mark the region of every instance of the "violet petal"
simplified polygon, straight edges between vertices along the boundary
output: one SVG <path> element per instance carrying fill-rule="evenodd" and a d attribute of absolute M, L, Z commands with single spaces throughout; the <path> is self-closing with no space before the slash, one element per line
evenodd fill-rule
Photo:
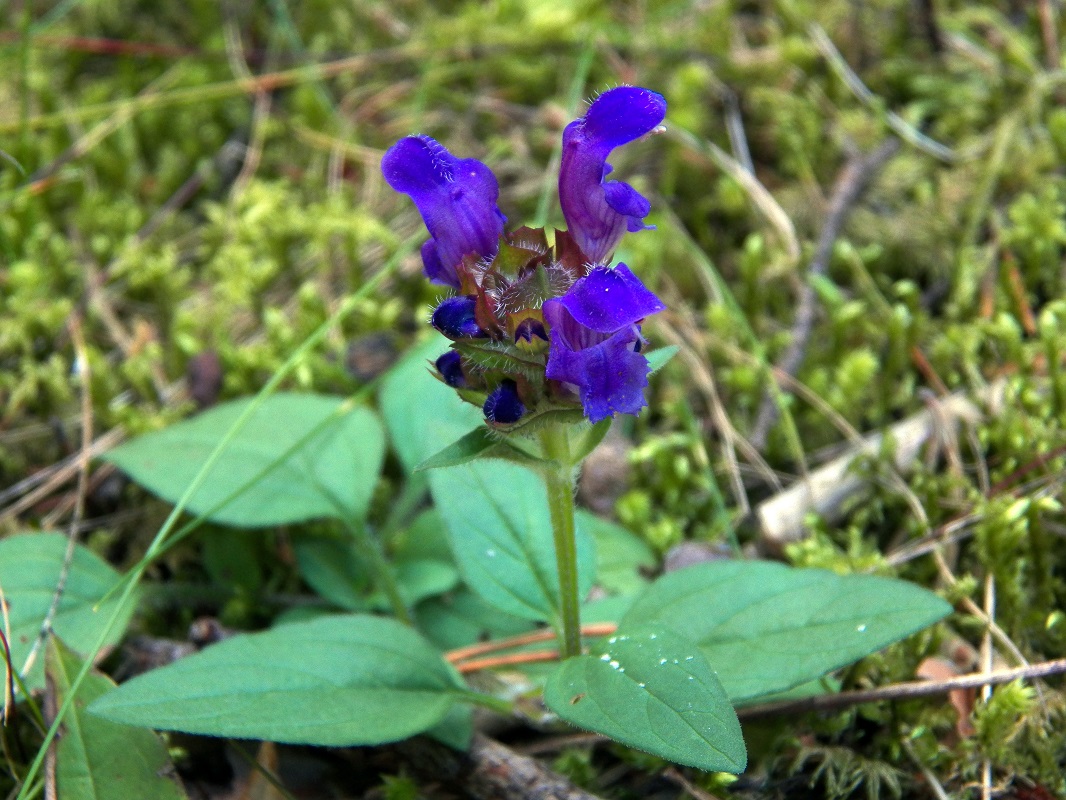
<path fill-rule="evenodd" d="M 544 305 L 544 316 L 551 326 L 549 356 L 546 373 L 548 378 L 575 385 L 578 390 L 585 416 L 594 423 L 618 413 L 635 414 L 646 405 L 643 390 L 647 387 L 650 368 L 646 359 L 635 350 L 641 339 L 637 325 L 629 324 L 612 333 L 597 332 L 583 325 L 574 318 L 560 300 L 551 300 Z"/>
<path fill-rule="evenodd" d="M 446 336 L 453 339 L 480 337 L 486 335 L 477 324 L 475 315 L 476 305 L 476 297 L 462 295 L 444 299 L 434 311 L 431 317 L 431 325 Z"/>
<path fill-rule="evenodd" d="M 577 322 L 595 331 L 609 333 L 636 322 L 646 317 L 664 310 L 665 306 L 629 269 L 623 262 L 613 268 L 597 267 L 586 276 L 578 280 L 560 300 Z"/>
<path fill-rule="evenodd" d="M 454 388 L 462 388 L 466 386 L 467 382 L 461 366 L 461 356 L 456 350 L 449 350 L 435 360 L 435 366 L 446 384 Z"/>
<path fill-rule="evenodd" d="M 460 283 L 456 270 L 465 255 L 474 254 L 485 259 L 495 255 L 505 219 L 496 204 L 499 194 L 498 184 L 490 169 L 477 159 L 458 159 L 429 136 L 411 136 L 400 140 L 389 149 L 382 160 L 382 172 L 389 185 L 395 190 L 409 195 L 416 205 L 432 238 L 421 250 L 427 276 L 432 280 L 458 288 Z"/>
<path fill-rule="evenodd" d="M 585 116 L 569 124 L 563 133 L 563 151 L 559 182 L 560 204 L 570 232 L 591 264 L 606 263 L 626 230 L 635 231 L 644 228 L 643 219 L 650 210 L 649 202 L 628 184 L 604 181 L 611 168 L 605 161 L 613 149 L 634 140 L 656 128 L 665 117 L 666 103 L 662 95 L 643 88 L 623 86 L 605 92 L 594 101 Z"/>
<path fill-rule="evenodd" d="M 526 410 L 518 395 L 515 381 L 505 380 L 488 396 L 482 409 L 488 421 L 499 424 L 511 424 L 518 421 L 525 414 Z"/>

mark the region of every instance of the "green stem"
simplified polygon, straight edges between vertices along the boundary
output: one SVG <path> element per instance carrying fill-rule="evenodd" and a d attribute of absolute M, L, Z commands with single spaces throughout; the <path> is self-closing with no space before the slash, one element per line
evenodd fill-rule
<path fill-rule="evenodd" d="M 396 617 L 408 626 L 413 624 L 409 611 L 401 594 L 392 569 L 378 541 L 370 534 L 362 520 L 346 519 L 346 524 L 360 555 L 371 571 L 375 586 L 386 596 Z"/>
<path fill-rule="evenodd" d="M 477 692 L 464 692 L 461 697 L 472 704 L 477 705 L 504 715 L 511 715 L 514 711 L 514 705 L 509 701 L 490 695 Z"/>
<path fill-rule="evenodd" d="M 559 578 L 561 614 L 560 648 L 562 659 L 578 655 L 581 651 L 580 624 L 574 506 L 574 484 L 575 472 L 571 457 L 566 425 L 552 425 L 541 431 L 541 442 L 546 459 L 553 462 L 545 472 L 549 505 Z"/>

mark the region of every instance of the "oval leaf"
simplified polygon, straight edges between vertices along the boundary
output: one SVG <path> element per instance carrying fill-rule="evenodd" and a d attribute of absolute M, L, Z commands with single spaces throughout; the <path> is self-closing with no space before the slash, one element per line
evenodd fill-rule
<path fill-rule="evenodd" d="M 645 542 L 627 529 L 584 510 L 577 510 L 578 525 L 589 531 L 594 540 L 597 559 L 596 573 L 597 583 L 609 592 L 623 594 L 635 593 L 648 584 L 640 570 L 653 570 L 657 565 L 656 555 Z"/>
<path fill-rule="evenodd" d="M 343 615 L 294 623 L 256 634 L 241 635 L 212 646 L 202 652 L 136 678 L 95 702 L 89 711 L 114 721 L 154 728 L 218 736 L 331 746 L 378 744 L 403 739 L 436 726 L 445 717 L 455 701 L 469 693 L 439 653 L 409 627 L 390 619 L 361 615 Z"/>
<path fill-rule="evenodd" d="M 677 632 L 697 644 L 715 669 L 733 703 L 792 688 L 862 658 L 939 620 L 951 611 L 950 605 L 932 593 L 908 582 L 866 575 L 839 575 L 819 569 L 794 569 L 781 564 L 756 561 L 730 561 L 699 564 L 661 577 L 638 598 L 622 622 L 623 626 L 648 625 Z"/>
<path fill-rule="evenodd" d="M 278 393 L 267 398 L 232 440 L 187 504 L 190 512 L 207 515 L 214 522 L 242 527 L 262 527 L 326 517 L 364 517 L 380 470 L 384 452 L 384 437 L 378 418 L 368 409 L 350 406 L 343 398 L 309 394 Z M 141 436 L 109 452 L 105 457 L 146 488 L 171 503 L 179 501 L 215 448 L 252 401 L 244 399 L 226 404 L 165 429 Z"/>
<path fill-rule="evenodd" d="M 715 673 L 695 645 L 669 633 L 639 627 L 622 629 L 607 640 L 603 649 L 564 661 L 548 680 L 544 695 L 545 703 L 562 718 L 579 727 L 607 735 L 613 739 L 677 763 L 705 770 L 739 773 L 746 767 L 746 753 L 738 719 Z"/>
<path fill-rule="evenodd" d="M 56 777 L 59 797 L 81 800 L 181 800 L 187 796 L 176 779 L 176 773 L 165 745 L 155 733 L 117 724 L 85 713 L 85 705 L 115 688 L 115 684 L 104 675 L 91 670 L 79 687 L 76 701 L 63 721 L 63 735 L 58 738 Z M 70 692 L 71 683 L 83 664 L 57 637 L 51 637 L 47 656 L 47 677 L 56 708 L 60 707 Z"/>
<path fill-rule="evenodd" d="M 501 610 L 523 618 L 541 621 L 556 621 L 559 613 L 559 587 L 547 493 L 543 480 L 537 473 L 512 463 L 480 461 L 430 472 L 430 485 L 435 504 L 445 520 L 453 552 L 466 583 L 489 602 Z M 580 525 L 577 532 L 579 588 L 583 595 L 590 588 L 595 572 L 595 555 L 592 540 Z"/>
<path fill-rule="evenodd" d="M 464 588 L 449 595 L 430 599 L 417 607 L 416 614 L 419 626 L 433 642 L 443 649 L 452 649 L 491 639 L 504 638 L 526 632 L 534 626 L 528 620 L 504 613 L 490 605 L 478 595 Z"/>
<path fill-rule="evenodd" d="M 58 533 L 26 533 L 0 539 L 0 588 L 8 605 L 12 662 L 17 669 L 22 668 L 37 638 L 58 582 L 67 546 L 67 537 Z M 136 603 L 136 592 L 125 606 L 120 607 L 117 595 L 93 610 L 97 604 L 120 579 L 119 574 L 89 550 L 79 545 L 75 549 L 68 578 L 53 625 L 54 632 L 80 654 L 85 655 L 94 647 L 100 634 L 114 616 L 116 620 L 110 630 L 105 644 L 112 645 L 121 638 Z M 29 688 L 42 688 L 44 652 L 39 652 L 30 670 L 23 677 Z"/>

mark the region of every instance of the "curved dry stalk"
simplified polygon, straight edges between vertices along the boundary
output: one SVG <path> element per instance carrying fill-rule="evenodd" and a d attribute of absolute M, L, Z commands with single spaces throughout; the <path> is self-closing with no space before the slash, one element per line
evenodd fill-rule
<path fill-rule="evenodd" d="M 848 159 L 835 180 L 822 230 L 819 235 L 815 252 L 806 269 L 792 328 L 791 343 L 779 360 L 775 372 L 781 371 L 791 376 L 796 374 L 804 358 L 808 341 L 813 330 L 817 308 L 817 293 L 812 278 L 823 275 L 828 269 L 833 247 L 853 209 L 874 178 L 899 149 L 899 139 L 889 138 L 870 154 L 860 154 Z M 763 397 L 752 429 L 751 440 L 757 449 L 764 450 L 771 430 L 778 420 L 779 407 L 771 391 L 767 391 Z"/>
<path fill-rule="evenodd" d="M 75 315 L 70 318 L 68 325 L 79 370 L 82 423 L 80 455 L 78 462 L 78 478 L 73 515 L 67 529 L 67 545 L 51 603 L 42 622 L 39 632 L 20 672 L 25 675 L 32 666 L 51 632 L 69 576 L 74 557 L 80 523 L 84 515 L 93 440 L 93 414 L 91 390 L 92 374 L 79 317 Z"/>
<path fill-rule="evenodd" d="M 1066 658 L 1062 658 L 1007 670 L 996 671 L 989 673 L 979 672 L 937 681 L 918 681 L 904 682 L 866 690 L 857 690 L 750 706 L 738 710 L 738 715 L 742 720 L 755 719 L 783 714 L 836 710 L 860 704 L 890 700 L 903 700 L 949 693 L 955 690 L 976 688 L 1066 673 Z"/>

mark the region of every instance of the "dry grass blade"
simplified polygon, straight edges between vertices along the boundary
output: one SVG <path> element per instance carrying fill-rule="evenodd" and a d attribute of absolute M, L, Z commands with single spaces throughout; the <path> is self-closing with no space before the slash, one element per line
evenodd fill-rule
<path fill-rule="evenodd" d="M 709 159 L 738 183 L 749 197 L 755 206 L 771 224 L 787 254 L 791 264 L 799 263 L 801 255 L 801 248 L 792 220 L 772 195 L 755 176 L 738 161 L 712 142 L 701 140 L 691 133 L 675 125 L 667 129 L 666 135 L 684 146 L 688 149 Z"/>
<path fill-rule="evenodd" d="M 818 240 L 816 251 L 807 268 L 794 320 L 790 345 L 778 362 L 777 369 L 791 376 L 796 374 L 804 358 L 808 342 L 814 327 L 817 296 L 812 278 L 823 275 L 828 269 L 833 247 L 849 215 L 871 182 L 900 146 L 897 139 L 889 139 L 880 145 L 873 153 L 849 159 L 835 181 L 826 215 L 826 219 Z M 765 448 L 769 434 L 779 416 L 779 403 L 768 393 L 762 400 L 751 435 L 752 444 L 761 451 Z"/>
<path fill-rule="evenodd" d="M 91 392 L 92 376 L 80 318 L 72 315 L 68 325 L 75 353 L 81 390 L 82 435 L 79 460 L 77 465 L 78 475 L 73 517 L 67 530 L 67 545 L 51 602 L 42 623 L 37 637 L 20 672 L 27 673 L 50 635 L 69 576 L 75 553 L 79 525 L 84 515 L 90 468 L 93 430 L 93 412 Z"/>

